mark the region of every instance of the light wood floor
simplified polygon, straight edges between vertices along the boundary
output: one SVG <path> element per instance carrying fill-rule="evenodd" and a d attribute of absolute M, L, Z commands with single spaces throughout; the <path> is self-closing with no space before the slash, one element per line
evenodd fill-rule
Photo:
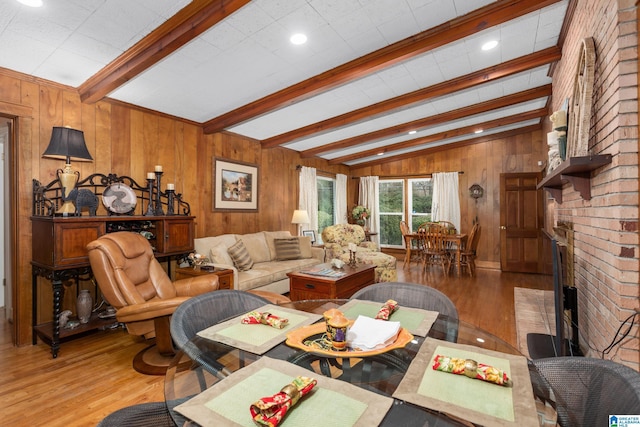
<path fill-rule="evenodd" d="M 0 309 L 0 415 L 0 425 L 61 426 L 93 426 L 114 410 L 137 403 L 163 400 L 163 377 L 141 375 L 131 368 L 134 355 L 148 344 L 120 330 L 104 331 L 62 344 L 57 360 L 51 358 L 49 347 L 44 344 L 17 348 L 12 345 L 10 324 L 5 321 L 4 309 Z M 497 271 L 479 270 L 476 277 L 443 277 L 441 273 L 425 273 L 415 265 L 403 270 L 401 261 L 398 265 L 399 280 L 430 285 L 446 293 L 457 306 L 461 319 L 491 332 L 517 348 L 513 294 L 514 287 L 552 290 L 550 276 L 503 273 Z"/>

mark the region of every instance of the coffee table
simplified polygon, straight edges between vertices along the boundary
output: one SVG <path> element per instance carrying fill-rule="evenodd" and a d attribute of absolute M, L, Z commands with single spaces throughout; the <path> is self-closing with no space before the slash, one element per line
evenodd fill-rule
<path fill-rule="evenodd" d="M 345 265 L 341 270 L 336 270 L 346 273 L 340 277 L 324 276 L 304 273 L 303 271 L 288 273 L 290 280 L 290 293 L 289 298 L 293 301 L 313 299 L 325 299 L 348 298 L 357 291 L 365 287 L 374 283 L 375 275 L 375 265 L 363 265 L 353 268 Z M 331 264 L 326 263 L 313 267 L 314 270 L 328 269 L 332 268 Z"/>

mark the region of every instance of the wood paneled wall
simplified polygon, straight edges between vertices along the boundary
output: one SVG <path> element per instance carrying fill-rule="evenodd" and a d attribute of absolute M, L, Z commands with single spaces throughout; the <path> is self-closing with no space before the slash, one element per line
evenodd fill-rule
<path fill-rule="evenodd" d="M 542 131 L 535 131 L 530 133 L 492 140 L 465 147 L 443 150 L 406 159 L 363 168 L 351 168 L 351 174 L 355 176 L 377 175 L 381 178 L 425 175 L 437 172 L 463 172 L 459 177 L 459 193 L 461 208 L 461 232 L 469 232 L 476 217 L 482 228 L 481 238 L 479 244 L 477 265 L 484 267 L 500 269 L 500 173 L 531 172 L 539 171 L 538 161 L 546 161 L 546 144 L 542 139 Z M 474 184 L 480 184 L 485 190 L 483 197 L 476 200 L 470 197 L 469 188 Z"/>

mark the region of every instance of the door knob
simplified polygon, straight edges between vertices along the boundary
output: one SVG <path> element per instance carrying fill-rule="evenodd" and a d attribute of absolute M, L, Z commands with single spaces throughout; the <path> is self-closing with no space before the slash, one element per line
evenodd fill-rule
<path fill-rule="evenodd" d="M 508 228 L 505 226 L 500 226 L 501 231 L 502 230 L 506 230 Z"/>

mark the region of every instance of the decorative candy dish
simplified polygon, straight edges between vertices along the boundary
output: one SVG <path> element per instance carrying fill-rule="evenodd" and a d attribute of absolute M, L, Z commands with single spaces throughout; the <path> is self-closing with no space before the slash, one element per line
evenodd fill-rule
<path fill-rule="evenodd" d="M 292 347 L 315 354 L 346 358 L 356 357 L 356 358 L 376 355 L 385 353 L 395 349 L 403 348 L 415 337 L 404 328 L 400 328 L 398 335 L 393 343 L 383 348 L 372 350 L 361 350 L 348 347 L 344 350 L 339 351 L 332 348 L 330 343 L 326 338 L 326 325 L 323 321 L 314 324 L 296 329 L 287 334 L 286 344 Z M 354 321 L 352 319 L 349 324 L 352 325 Z"/>

